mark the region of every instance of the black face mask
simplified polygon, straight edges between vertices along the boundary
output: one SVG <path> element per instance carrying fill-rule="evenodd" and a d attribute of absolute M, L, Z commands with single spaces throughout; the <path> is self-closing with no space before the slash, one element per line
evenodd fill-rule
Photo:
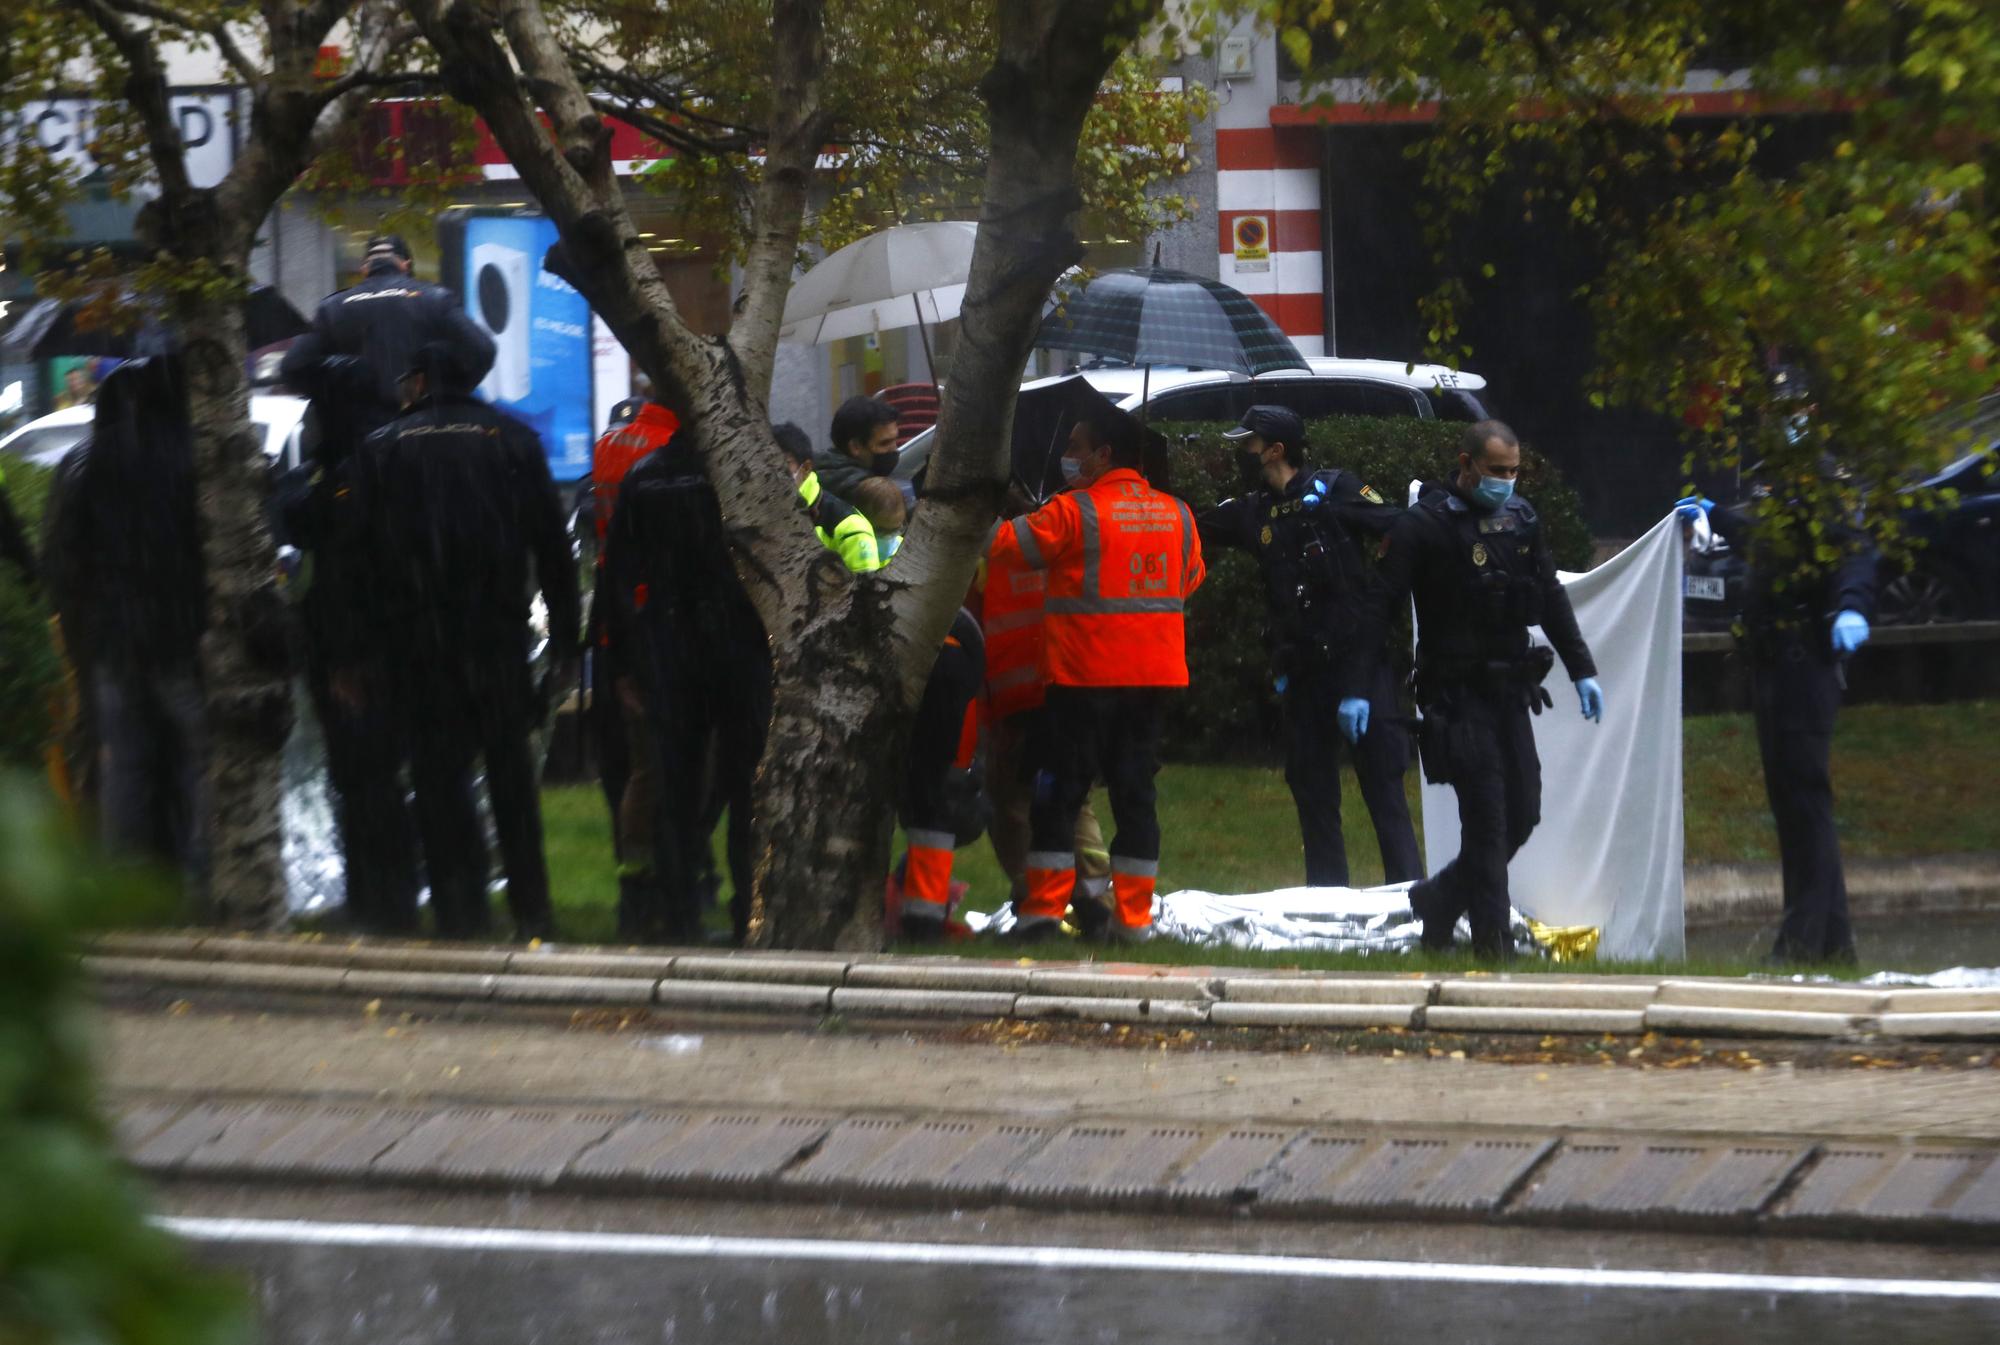
<path fill-rule="evenodd" d="M 872 454 L 870 461 L 870 472 L 875 475 L 886 476 L 893 472 L 900 458 L 899 449 L 886 452 Z"/>
<path fill-rule="evenodd" d="M 1235 449 L 1233 455 L 1240 483 L 1247 489 L 1256 489 L 1264 484 L 1262 459 L 1260 454 L 1248 448 Z"/>

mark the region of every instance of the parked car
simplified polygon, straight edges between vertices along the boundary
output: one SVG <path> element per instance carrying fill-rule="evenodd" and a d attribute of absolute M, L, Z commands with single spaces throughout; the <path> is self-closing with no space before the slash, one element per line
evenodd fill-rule
<path fill-rule="evenodd" d="M 1883 569 L 1876 621 L 1886 625 L 1919 625 L 2000 617 L 2000 394 L 1937 422 L 1938 434 L 1963 435 L 1967 451 L 1942 470 L 1918 481 L 1912 490 L 1952 492 L 1932 508 L 1909 508 L 1901 520 L 1908 536 L 1919 544 L 1905 562 Z M 1727 629 L 1743 608 L 1745 559 L 1718 540 L 1707 552 L 1688 551 L 1683 595 L 1685 627 L 1691 630 Z"/>
<path fill-rule="evenodd" d="M 1154 366 L 1150 371 L 1122 365 L 1081 369 L 1083 379 L 1122 409 L 1136 412 L 1143 397 L 1149 422 L 1236 423 L 1252 404 L 1279 404 L 1293 410 L 1307 421 L 1337 415 L 1388 417 L 1401 416 L 1471 422 L 1491 417 L 1484 377 L 1438 365 L 1407 365 L 1397 361 L 1309 357 L 1310 371 L 1280 370 L 1253 379 L 1223 371 Z M 913 480 L 926 464 L 936 438 L 935 428 L 912 438 L 904 447 L 894 476 Z M 1022 392 L 1049 387 L 1075 375 L 1068 374 L 1024 383 Z"/>
<path fill-rule="evenodd" d="M 89 434 L 95 410 L 90 405 L 62 409 L 28 422 L 0 440 L 0 454 L 51 469 Z M 265 452 L 277 471 L 297 466 L 301 460 L 301 432 L 307 404 L 306 398 L 280 394 L 252 394 L 250 411 L 252 421 L 263 431 Z"/>

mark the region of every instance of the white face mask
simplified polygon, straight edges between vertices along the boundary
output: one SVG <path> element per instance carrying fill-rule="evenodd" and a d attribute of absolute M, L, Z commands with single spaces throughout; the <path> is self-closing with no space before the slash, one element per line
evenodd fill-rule
<path fill-rule="evenodd" d="M 1081 462 L 1073 458 L 1065 457 L 1059 460 L 1064 484 L 1071 485 L 1082 479 L 1083 471 L 1083 466 Z"/>
<path fill-rule="evenodd" d="M 878 555 L 881 560 L 886 561 L 895 555 L 899 549 L 902 538 L 901 530 L 882 534 L 878 536 L 877 543 Z"/>

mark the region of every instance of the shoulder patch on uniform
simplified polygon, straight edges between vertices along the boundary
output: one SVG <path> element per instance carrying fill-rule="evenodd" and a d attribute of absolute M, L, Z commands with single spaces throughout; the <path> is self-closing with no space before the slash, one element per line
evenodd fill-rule
<path fill-rule="evenodd" d="M 1381 504 L 1385 503 L 1384 497 L 1370 485 L 1364 484 L 1360 487 L 1359 495 L 1362 499 L 1374 504 Z"/>

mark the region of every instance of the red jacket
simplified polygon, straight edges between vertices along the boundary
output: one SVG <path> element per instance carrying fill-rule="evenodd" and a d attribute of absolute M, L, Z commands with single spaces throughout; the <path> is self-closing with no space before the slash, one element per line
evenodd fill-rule
<path fill-rule="evenodd" d="M 1047 680 L 1050 684 L 1093 687 L 1187 686 L 1183 603 L 1206 574 L 1192 513 L 1182 501 L 1152 489 L 1136 470 L 1111 469 L 1089 485 L 1058 496 L 1040 509 L 999 529 L 991 557 L 1002 565 L 1016 561 L 1048 573 L 1045 626 Z"/>
<path fill-rule="evenodd" d="M 642 405 L 636 417 L 628 424 L 609 431 L 598 440 L 593 451 L 591 478 L 595 503 L 595 526 L 600 548 L 606 538 L 619 485 L 636 462 L 665 445 L 678 429 L 678 418 L 665 407 L 650 401 Z"/>

